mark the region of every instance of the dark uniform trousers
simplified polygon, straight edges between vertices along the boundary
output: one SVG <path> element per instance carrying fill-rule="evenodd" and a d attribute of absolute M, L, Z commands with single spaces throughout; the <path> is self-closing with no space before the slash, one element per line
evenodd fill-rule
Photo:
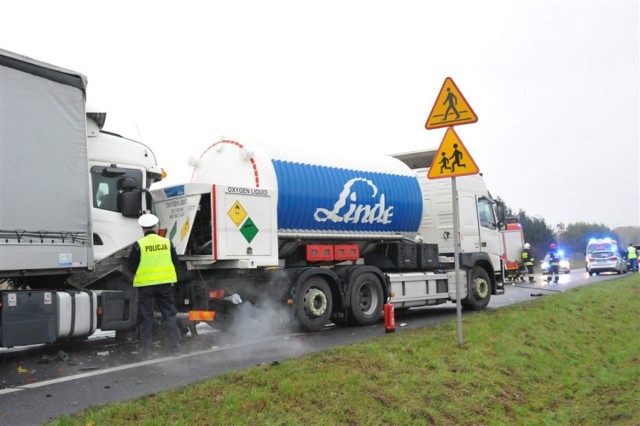
<path fill-rule="evenodd" d="M 138 309 L 140 329 L 140 336 L 142 351 L 145 355 L 151 353 L 153 348 L 153 323 L 154 301 L 155 300 L 162 315 L 164 321 L 170 344 L 170 350 L 177 353 L 180 349 L 180 331 L 176 319 L 177 310 L 174 303 L 173 290 L 170 284 L 161 284 L 138 287 Z"/>

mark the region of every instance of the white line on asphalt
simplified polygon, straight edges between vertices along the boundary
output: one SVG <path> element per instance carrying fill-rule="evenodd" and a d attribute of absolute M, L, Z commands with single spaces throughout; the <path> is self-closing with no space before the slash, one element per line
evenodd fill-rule
<path fill-rule="evenodd" d="M 295 333 L 293 334 L 276 336 L 241 344 L 222 347 L 215 346 L 209 349 L 189 353 L 178 356 L 173 356 L 147 360 L 125 365 L 98 370 L 44 381 L 40 382 L 23 385 L 11 388 L 0 389 L 0 395 L 14 393 L 25 390 L 37 388 L 54 384 L 96 376 L 143 366 L 155 364 L 171 360 L 190 357 L 218 352 L 231 349 L 235 349 L 256 344 L 257 343 L 290 338 L 304 335 L 304 333 Z"/>

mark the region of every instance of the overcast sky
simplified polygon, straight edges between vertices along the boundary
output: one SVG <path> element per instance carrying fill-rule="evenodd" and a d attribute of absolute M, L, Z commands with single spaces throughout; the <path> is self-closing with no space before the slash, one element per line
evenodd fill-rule
<path fill-rule="evenodd" d="M 640 13 L 638 0 L 569 1 L 378 1 L 374 0 L 272 1 L 31 1 L 3 1 L 0 48 L 84 73 L 89 79 L 89 102 L 108 111 L 106 128 L 142 141 L 153 148 L 171 183 L 190 179 L 187 157 L 198 155 L 222 136 L 242 142 L 261 142 L 336 151 L 367 151 L 382 155 L 439 147 L 446 129 L 425 130 L 425 123 L 446 76 L 452 78 L 480 120 L 454 128 L 486 179 L 492 194 L 503 198 L 508 206 L 545 219 L 550 226 L 577 222 L 602 223 L 610 227 L 640 225 Z"/>

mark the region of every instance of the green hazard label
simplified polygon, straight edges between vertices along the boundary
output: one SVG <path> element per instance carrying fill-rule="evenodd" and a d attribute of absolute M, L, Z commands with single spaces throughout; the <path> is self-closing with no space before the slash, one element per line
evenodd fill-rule
<path fill-rule="evenodd" d="M 173 226 L 169 234 L 169 239 L 172 240 L 174 239 L 172 238 L 176 235 L 177 231 L 177 222 L 178 221 L 174 222 Z"/>
<path fill-rule="evenodd" d="M 240 231 L 241 233 L 248 242 L 249 244 L 254 238 L 259 230 L 251 219 L 250 216 L 244 223 L 241 228 Z"/>

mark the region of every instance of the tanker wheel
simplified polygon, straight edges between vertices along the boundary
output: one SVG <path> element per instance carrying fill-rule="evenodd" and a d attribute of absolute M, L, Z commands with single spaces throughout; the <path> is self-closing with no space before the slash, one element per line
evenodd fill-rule
<path fill-rule="evenodd" d="M 327 282 L 319 276 L 312 276 L 305 281 L 300 287 L 297 292 L 295 303 L 295 319 L 300 328 L 306 331 L 313 332 L 320 331 L 329 320 L 332 310 L 333 303 L 331 290 Z"/>
<path fill-rule="evenodd" d="M 374 273 L 364 273 L 357 276 L 352 285 L 350 297 L 350 322 L 355 325 L 372 325 L 378 322 L 382 314 L 383 306 L 383 296 L 382 287 L 379 279 Z"/>
<path fill-rule="evenodd" d="M 488 274 L 483 268 L 476 266 L 472 270 L 469 276 L 468 283 L 468 293 L 466 298 L 461 301 L 462 306 L 466 309 L 477 311 L 485 309 L 490 301 L 491 293 L 491 282 Z"/>

